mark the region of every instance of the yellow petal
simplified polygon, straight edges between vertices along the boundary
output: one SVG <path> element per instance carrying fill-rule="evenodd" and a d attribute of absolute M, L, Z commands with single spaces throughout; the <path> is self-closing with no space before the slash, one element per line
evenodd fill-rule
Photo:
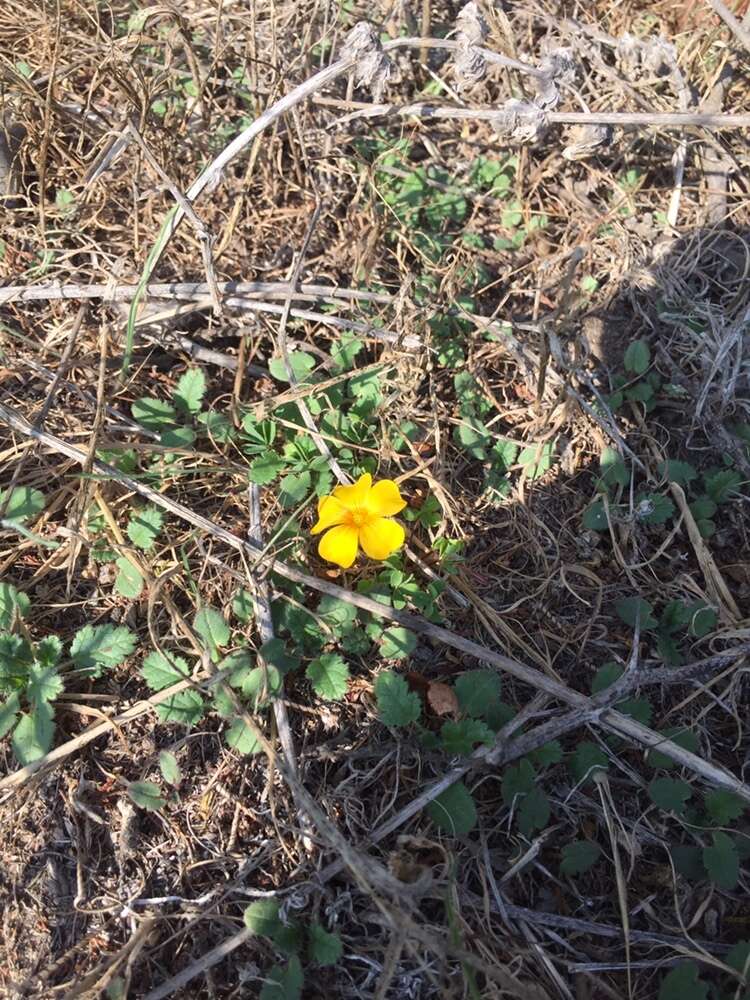
<path fill-rule="evenodd" d="M 336 497 L 332 496 L 325 496 L 318 501 L 318 520 L 311 530 L 311 534 L 316 534 L 342 522 L 346 515 L 346 509 Z"/>
<path fill-rule="evenodd" d="M 360 541 L 365 552 L 370 558 L 378 560 L 386 559 L 404 543 L 405 533 L 402 525 L 391 519 L 383 517 L 378 517 L 360 529 Z"/>
<path fill-rule="evenodd" d="M 369 473 L 365 473 L 352 485 L 341 485 L 336 487 L 333 491 L 333 496 L 341 502 L 346 508 L 350 509 L 364 506 L 372 484 L 372 478 Z"/>
<path fill-rule="evenodd" d="M 406 505 L 400 494 L 398 486 L 394 481 L 386 479 L 375 483 L 371 489 L 367 501 L 368 511 L 377 516 L 384 517 L 393 515 L 401 511 Z"/>
<path fill-rule="evenodd" d="M 358 532 L 356 528 L 350 525 L 340 525 L 332 528 L 323 535 L 318 546 L 318 551 L 321 557 L 327 561 L 334 563 L 344 568 L 349 568 L 356 558 L 358 547 Z"/>

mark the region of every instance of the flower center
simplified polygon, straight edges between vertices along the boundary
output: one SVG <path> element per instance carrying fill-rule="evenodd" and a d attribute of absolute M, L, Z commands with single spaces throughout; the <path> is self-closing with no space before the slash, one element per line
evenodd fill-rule
<path fill-rule="evenodd" d="M 348 512 L 348 518 L 351 525 L 357 528 L 363 527 L 368 521 L 370 516 L 367 511 L 359 508 L 354 508 Z"/>

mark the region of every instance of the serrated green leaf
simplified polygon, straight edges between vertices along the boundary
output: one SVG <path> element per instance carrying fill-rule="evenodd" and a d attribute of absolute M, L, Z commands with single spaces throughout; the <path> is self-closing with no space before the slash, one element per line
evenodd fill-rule
<path fill-rule="evenodd" d="M 159 444 L 164 447 L 179 450 L 189 450 L 194 444 L 196 437 L 195 432 L 189 427 L 181 426 L 163 430 L 160 434 Z M 177 456 L 172 454 L 165 454 L 163 460 L 171 462 L 175 460 Z"/>
<path fill-rule="evenodd" d="M 322 966 L 334 965 L 341 957 L 343 953 L 343 946 L 340 936 L 336 933 L 327 932 L 319 923 L 315 922 L 309 927 L 308 953 L 311 960 Z"/>
<path fill-rule="evenodd" d="M 7 490 L 0 493 L 0 510 L 4 510 L 2 517 L 5 521 L 19 524 L 36 517 L 44 510 L 45 504 L 44 496 L 39 490 L 24 486 L 14 488 L 11 492 Z"/>
<path fill-rule="evenodd" d="M 542 767 L 550 766 L 558 763 L 562 760 L 563 754 L 562 746 L 558 740 L 553 740 L 531 752 L 530 756 L 534 763 Z"/>
<path fill-rule="evenodd" d="M 300 505 L 310 493 L 312 489 L 312 476 L 308 470 L 297 473 L 288 474 L 281 480 L 278 495 L 278 500 L 282 507 L 286 509 Z"/>
<path fill-rule="evenodd" d="M 747 807 L 745 802 L 730 791 L 723 789 L 715 789 L 704 794 L 704 802 L 707 813 L 713 822 L 720 826 L 725 826 L 741 816 Z"/>
<path fill-rule="evenodd" d="M 687 962 L 679 965 L 668 973 L 662 982 L 657 1000 L 708 1000 L 708 986 L 699 979 L 699 970 L 697 964 L 693 962 Z"/>
<path fill-rule="evenodd" d="M 709 498 L 704 496 L 690 503 L 689 508 L 696 521 L 707 520 L 713 517 L 717 510 L 717 504 Z"/>
<path fill-rule="evenodd" d="M 409 629 L 398 626 L 394 626 L 387 629 L 382 633 L 380 649 L 381 655 L 386 659 L 406 659 L 417 647 L 417 636 Z"/>
<path fill-rule="evenodd" d="M 438 828 L 447 833 L 456 836 L 461 836 L 470 832 L 477 823 L 477 812 L 475 803 L 471 794 L 463 782 L 456 782 L 429 803 L 426 810 L 429 816 Z"/>
<path fill-rule="evenodd" d="M 591 684 L 591 691 L 593 695 L 599 694 L 614 684 L 622 675 L 624 668 L 619 664 L 614 661 L 610 661 L 601 666 L 595 674 Z"/>
<path fill-rule="evenodd" d="M 535 786 L 536 772 L 530 761 L 524 757 L 518 764 L 506 767 L 504 771 L 501 785 L 503 801 L 506 806 L 511 806 L 517 796 L 528 794 Z"/>
<path fill-rule="evenodd" d="M 421 703 L 418 695 L 410 690 L 404 678 L 390 671 L 385 671 L 377 677 L 374 686 L 380 720 L 387 726 L 405 726 L 417 721 L 421 714 Z"/>
<path fill-rule="evenodd" d="M 170 428 L 177 426 L 179 422 L 177 413 L 174 407 L 170 404 L 154 398 L 146 397 L 135 401 L 131 407 L 133 418 L 145 428 L 160 433 Z"/>
<path fill-rule="evenodd" d="M 286 966 L 275 965 L 268 974 L 261 990 L 259 1000 L 300 1000 L 304 978 L 300 961 L 297 956 L 292 956 Z"/>
<path fill-rule="evenodd" d="M 86 670 L 90 676 L 99 677 L 103 669 L 118 666 L 133 653 L 137 640 L 136 635 L 124 626 L 115 626 L 110 624 L 96 626 L 86 625 L 76 633 L 70 648 L 70 656 L 77 668 Z"/>
<path fill-rule="evenodd" d="M 523 836 L 530 837 L 534 831 L 542 829 L 546 826 L 549 820 L 551 810 L 549 800 L 545 791 L 537 784 L 521 801 L 517 814 L 518 829 Z"/>
<path fill-rule="evenodd" d="M 261 898 L 248 905 L 244 911 L 243 918 L 246 927 L 256 935 L 272 938 L 282 926 L 279 914 L 279 902 L 273 898 Z"/>
<path fill-rule="evenodd" d="M 158 811 L 166 805 L 166 799 L 162 796 L 160 788 L 156 783 L 149 781 L 138 781 L 129 783 L 127 790 L 129 796 L 134 803 L 141 808 L 148 811 Z"/>
<path fill-rule="evenodd" d="M 230 643 L 231 634 L 230 629 L 221 613 L 216 609 L 205 604 L 196 614 L 194 620 L 194 628 L 203 641 L 210 655 L 213 662 L 218 662 L 221 649 Z"/>
<path fill-rule="evenodd" d="M 635 514 L 640 522 L 651 525 L 661 525 L 674 516 L 676 508 L 671 499 L 661 494 L 640 494 L 636 501 Z"/>
<path fill-rule="evenodd" d="M 487 456 L 487 449 L 492 445 L 492 439 L 481 423 L 473 419 L 466 418 L 454 428 L 454 438 L 457 444 L 472 457 L 481 461 L 485 460 Z"/>
<path fill-rule="evenodd" d="M 54 666 L 43 667 L 34 663 L 29 670 L 29 677 L 26 694 L 28 699 L 35 707 L 41 703 L 54 701 L 62 693 L 64 686 L 63 680 L 56 671 Z"/>
<path fill-rule="evenodd" d="M 648 787 L 648 794 L 654 804 L 668 812 L 673 812 L 678 816 L 684 812 L 687 801 L 692 797 L 692 788 L 687 782 L 667 777 L 660 777 L 652 780 Z"/>
<path fill-rule="evenodd" d="M 51 635 L 44 638 L 37 643 L 35 647 L 34 654 L 35 660 L 39 667 L 46 669 L 54 669 L 59 662 L 62 652 L 62 642 L 58 636 Z"/>
<path fill-rule="evenodd" d="M 287 356 L 295 381 L 303 384 L 310 381 L 308 377 L 316 366 L 315 358 L 311 354 L 299 351 L 291 351 Z M 290 381 L 286 366 L 282 357 L 276 357 L 271 359 L 268 366 L 270 374 L 279 381 L 286 382 Z"/>
<path fill-rule="evenodd" d="M 243 755 L 259 753 L 262 749 L 261 743 L 259 742 L 250 726 L 241 718 L 236 718 L 225 734 L 225 738 L 228 745 L 236 750 Z"/>
<path fill-rule="evenodd" d="M 660 474 L 664 476 L 671 482 L 677 483 L 683 486 L 687 486 L 699 476 L 696 470 L 690 463 L 676 460 L 668 460 L 665 462 L 660 462 L 658 466 Z"/>
<path fill-rule="evenodd" d="M 533 481 L 541 477 L 548 471 L 552 464 L 554 456 L 554 445 L 549 442 L 540 446 L 533 446 L 523 449 L 518 457 L 518 461 L 524 468 L 525 475 L 528 480 Z"/>
<path fill-rule="evenodd" d="M 221 718 L 226 719 L 232 718 L 235 714 L 235 708 L 233 699 L 230 692 L 221 684 L 213 689 L 212 704 L 214 709 Z"/>
<path fill-rule="evenodd" d="M 174 694 L 156 706 L 157 715 L 162 722 L 169 723 L 175 723 L 190 727 L 196 725 L 202 718 L 204 714 L 204 703 L 200 692 L 193 689 L 185 689 Z"/>
<path fill-rule="evenodd" d="M 735 889 L 739 881 L 739 858 L 735 842 L 726 834 L 715 830 L 712 834 L 713 845 L 703 848 L 702 857 L 703 863 L 709 876 L 718 887 L 727 891 Z"/>
<path fill-rule="evenodd" d="M 261 646 L 259 650 L 259 655 L 264 662 L 277 668 L 282 675 L 284 675 L 298 668 L 300 664 L 300 657 L 289 653 L 284 642 L 280 638 L 275 638 L 268 641 Z M 306 620 L 310 620 L 309 615 Z"/>
<path fill-rule="evenodd" d="M 206 379 L 203 370 L 199 368 L 188 368 L 179 379 L 173 398 L 179 410 L 187 414 L 193 415 L 199 412 L 206 389 Z"/>
<path fill-rule="evenodd" d="M 164 520 L 162 511 L 152 504 L 132 513 L 127 526 L 127 534 L 134 545 L 143 550 L 151 549 L 160 530 Z"/>
<path fill-rule="evenodd" d="M 30 643 L 22 636 L 6 634 L 0 634 L 0 685 L 4 690 L 9 691 L 25 686 L 30 668 L 34 661 L 34 654 Z"/>
<path fill-rule="evenodd" d="M 12 692 L 4 702 L 0 702 L 0 739 L 7 735 L 16 723 L 20 709 L 20 697 L 18 692 Z"/>
<path fill-rule="evenodd" d="M 248 477 L 251 482 L 257 485 L 267 485 L 274 481 L 286 465 L 283 459 L 273 451 L 268 451 L 255 457 L 248 467 Z"/>
<path fill-rule="evenodd" d="M 573 876 L 585 873 L 597 862 L 602 853 L 600 846 L 589 840 L 581 840 L 572 842 L 562 847 L 560 870 L 563 875 Z"/>
<path fill-rule="evenodd" d="M 24 766 L 43 757 L 51 748 L 54 737 L 54 715 L 51 706 L 44 700 L 35 705 L 31 713 L 22 713 L 12 735 L 11 744 L 16 757 L 20 764 Z"/>
<path fill-rule="evenodd" d="M 339 654 L 330 653 L 322 655 L 311 662 L 306 669 L 306 675 L 317 695 L 328 700 L 336 700 L 341 698 L 346 694 L 349 675 L 349 667 Z"/>
<path fill-rule="evenodd" d="M 457 721 L 446 721 L 441 728 L 441 737 L 444 750 L 451 755 L 469 755 L 477 743 L 489 745 L 494 742 L 494 734 L 485 723 L 476 719 L 464 719 Z"/>
<path fill-rule="evenodd" d="M 265 706 L 274 698 L 280 694 L 283 688 L 283 680 L 281 672 L 274 666 L 268 663 L 261 665 L 250 665 L 233 671 L 230 682 L 235 687 L 239 687 L 245 697 L 249 700 L 252 710 L 256 711 Z"/>
<path fill-rule="evenodd" d="M 144 659 L 141 669 L 141 673 L 149 688 L 153 691 L 159 691 L 173 684 L 190 677 L 190 671 L 187 663 L 181 656 L 171 656 L 168 660 L 165 655 L 155 650 Z"/>
<path fill-rule="evenodd" d="M 236 433 L 235 429 L 230 420 L 223 414 L 210 409 L 198 415 L 198 423 L 205 428 L 206 433 L 218 443 L 224 444 L 230 441 L 235 437 Z"/>
<path fill-rule="evenodd" d="M 725 469 L 704 475 L 704 484 L 708 498 L 719 504 L 727 502 L 739 489 L 742 482 L 742 476 L 734 469 Z"/>
<path fill-rule="evenodd" d="M 344 633 L 353 626 L 357 620 L 358 612 L 357 606 L 329 595 L 323 595 L 317 609 L 317 614 L 338 634 Z"/>
<path fill-rule="evenodd" d="M 608 770 L 609 762 L 607 756 L 596 743 L 588 741 L 583 741 L 578 744 L 571 758 L 569 764 L 572 773 L 576 782 L 579 783 L 585 780 L 591 780 L 596 770 Z"/>
<path fill-rule="evenodd" d="M 115 591 L 121 595 L 128 598 L 133 599 L 137 598 L 143 589 L 144 579 L 137 567 L 125 556 L 120 556 L 115 561 L 118 570 L 114 586 Z"/>
<path fill-rule="evenodd" d="M 182 780 L 182 775 L 175 755 L 169 751 L 161 751 L 159 755 L 159 765 L 162 776 L 167 783 L 177 788 Z"/>
<path fill-rule="evenodd" d="M 644 340 L 636 340 L 631 342 L 626 350 L 624 357 L 624 366 L 627 371 L 639 376 L 645 374 L 649 367 L 651 359 L 650 351 L 648 343 Z"/>
<path fill-rule="evenodd" d="M 501 686 L 500 675 L 495 671 L 478 669 L 465 672 L 456 679 L 454 687 L 462 711 L 475 718 L 486 718 L 487 714 L 493 711 L 500 702 Z"/>
<path fill-rule="evenodd" d="M 653 609 L 650 603 L 639 597 L 619 599 L 614 606 L 619 618 L 634 629 L 637 621 L 639 621 L 641 632 L 655 628 L 658 623 L 653 614 Z"/>
<path fill-rule="evenodd" d="M 30 608 L 30 601 L 26 594 L 20 591 L 13 585 L 0 581 L 0 630 L 11 628 L 16 617 L 24 619 Z"/>

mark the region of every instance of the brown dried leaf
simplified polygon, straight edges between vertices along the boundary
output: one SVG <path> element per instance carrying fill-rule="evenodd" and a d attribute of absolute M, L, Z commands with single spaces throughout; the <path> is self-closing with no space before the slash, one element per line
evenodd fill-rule
<path fill-rule="evenodd" d="M 459 710 L 459 705 L 457 697 L 452 687 L 446 684 L 439 682 L 430 682 L 427 693 L 427 700 L 432 710 L 439 716 L 457 714 Z"/>

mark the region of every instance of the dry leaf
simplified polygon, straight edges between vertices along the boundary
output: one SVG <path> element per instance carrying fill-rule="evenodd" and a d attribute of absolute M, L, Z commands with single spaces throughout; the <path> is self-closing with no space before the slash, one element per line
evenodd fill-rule
<path fill-rule="evenodd" d="M 427 692 L 427 700 L 434 713 L 440 716 L 458 713 L 459 709 L 458 699 L 453 688 L 446 684 L 439 682 L 430 682 Z"/>

